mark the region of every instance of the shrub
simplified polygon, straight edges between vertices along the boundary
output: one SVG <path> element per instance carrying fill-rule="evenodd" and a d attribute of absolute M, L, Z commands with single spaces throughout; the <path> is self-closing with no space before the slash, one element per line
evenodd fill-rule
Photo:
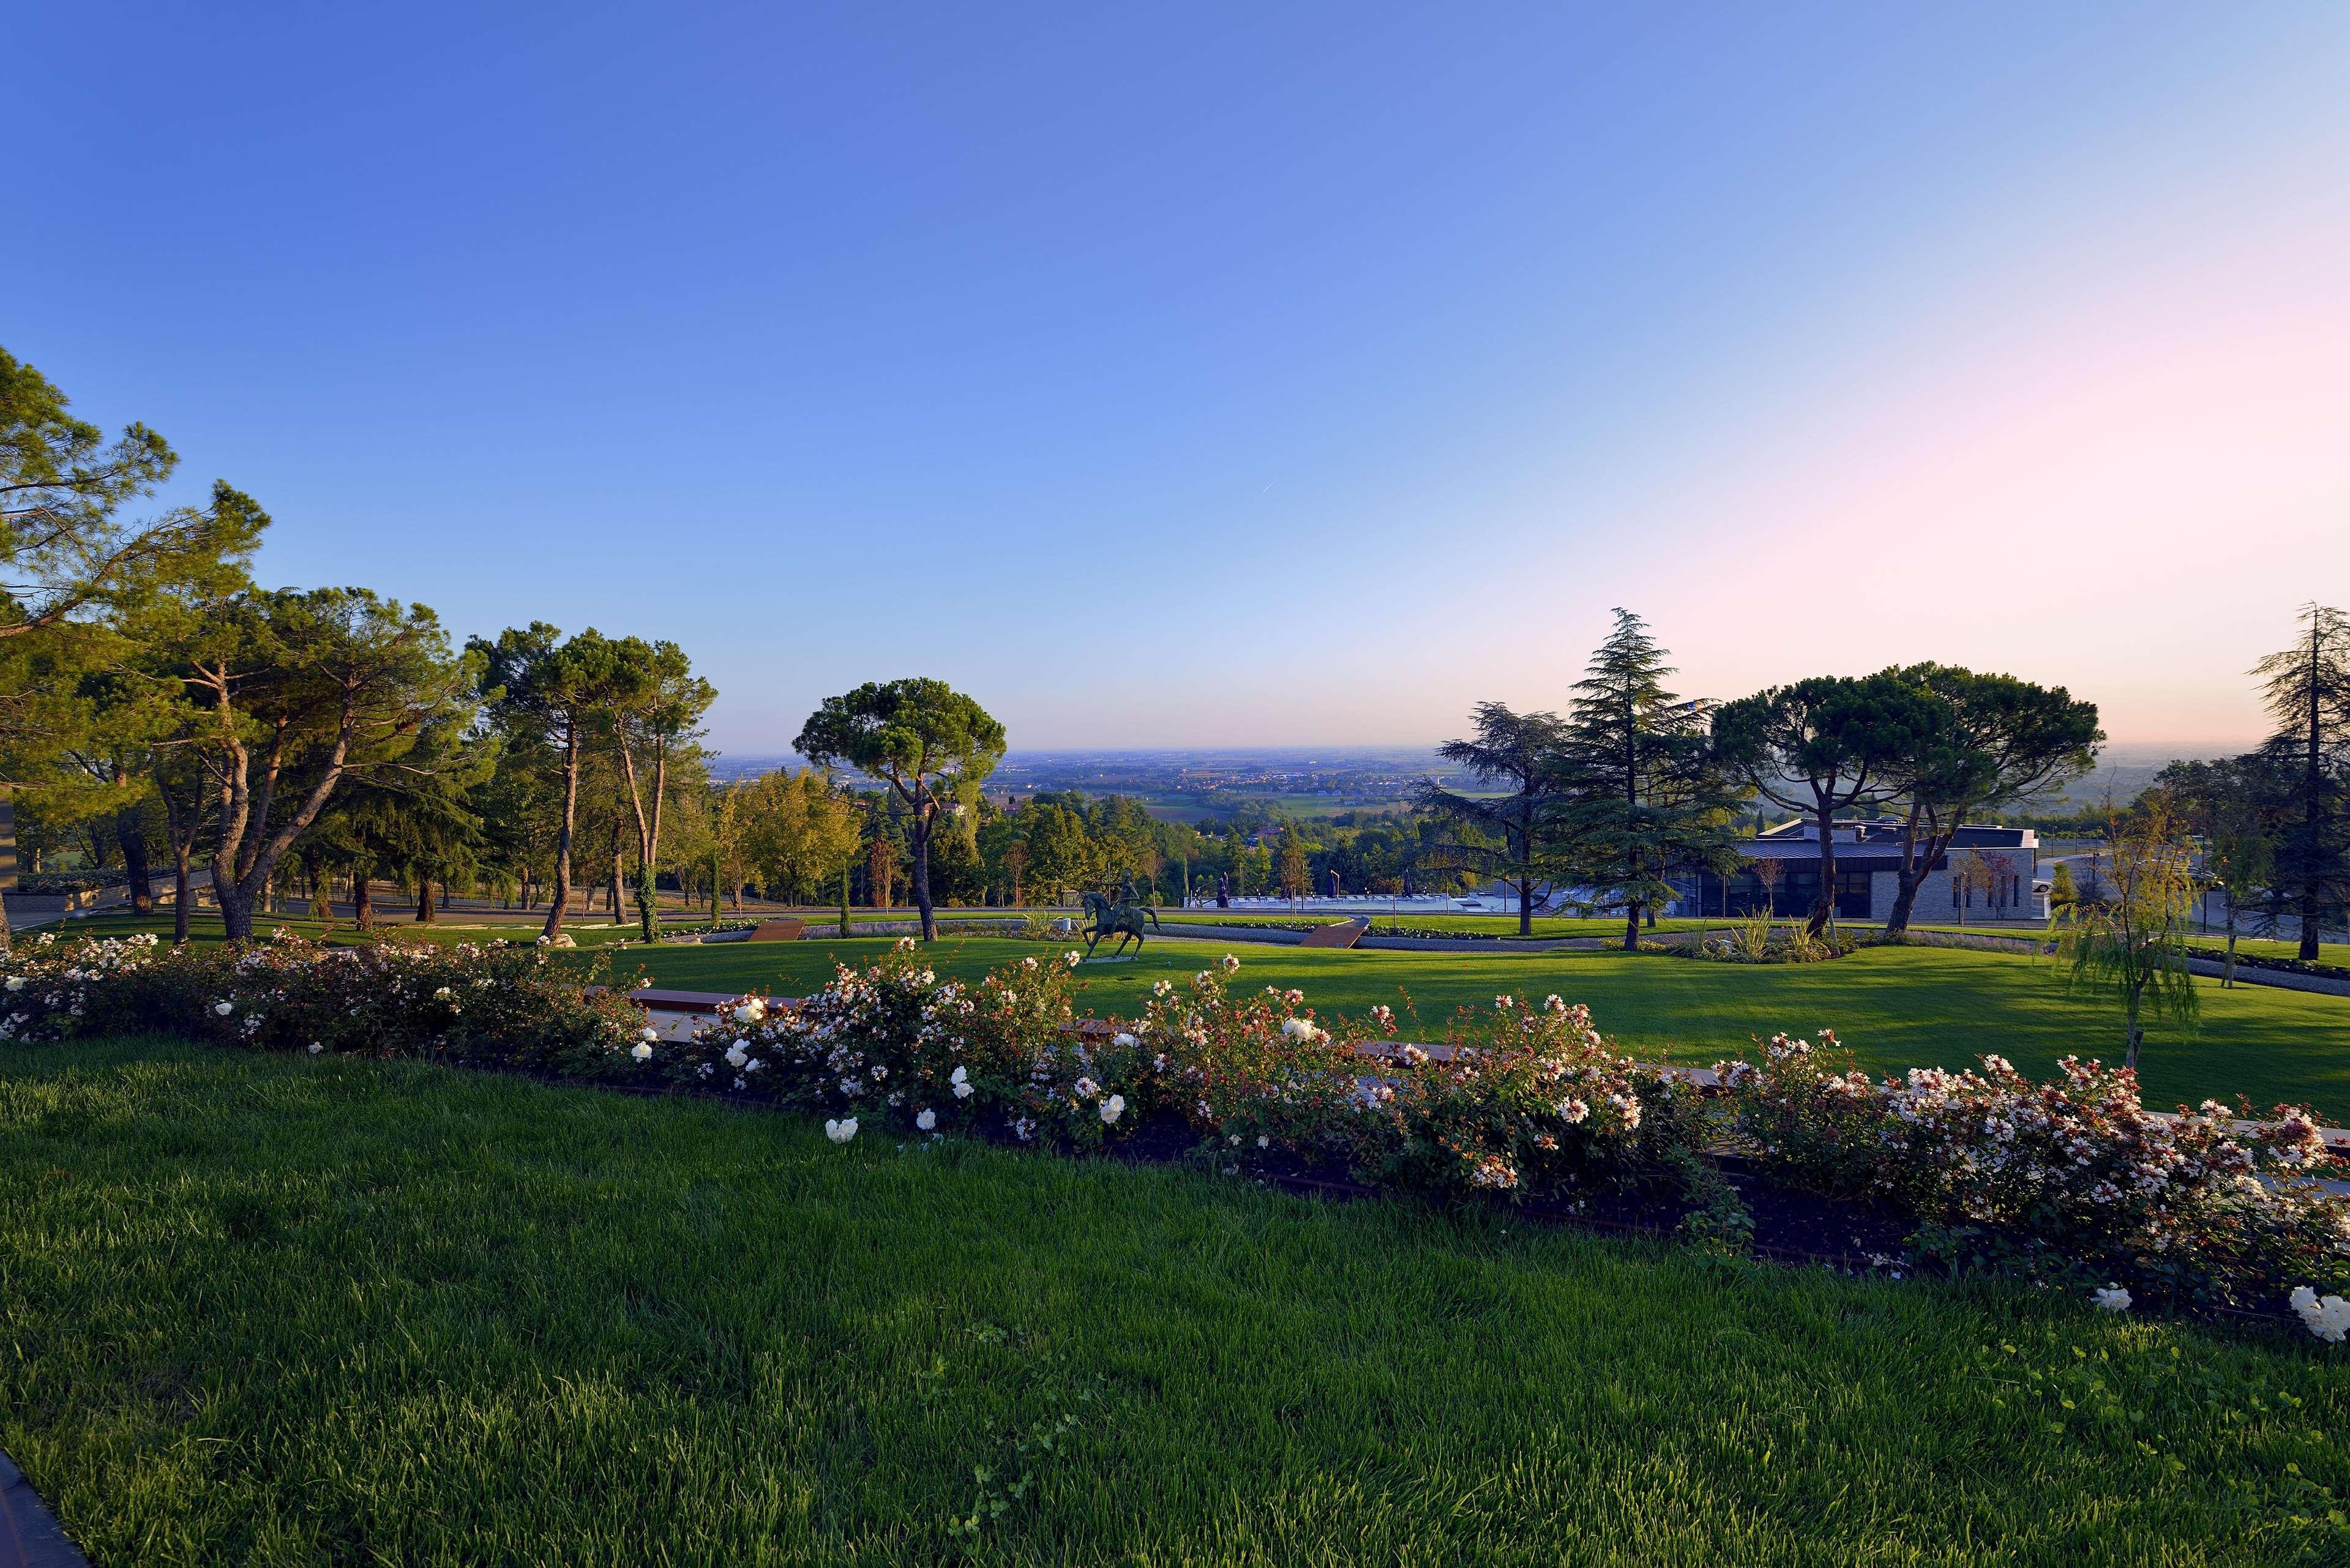
<path fill-rule="evenodd" d="M 6 1015 L 0 1018 L 0 1039 L 36 1041 L 118 1033 L 159 1032 L 255 1049 L 414 1056 L 606 1078 L 624 1071 L 629 1047 L 644 1027 L 641 1013 L 621 997 L 595 989 L 602 969 L 548 964 L 543 951 L 530 946 L 393 944 L 331 949 L 279 932 L 266 945 L 166 949 L 152 936 L 59 943 L 48 933 L 20 946 L 5 963 Z"/>
<path fill-rule="evenodd" d="M 1890 1199 L 1925 1223 L 1920 1241 L 1949 1257 L 1981 1256 L 2077 1282 L 2126 1276 L 2164 1294 L 2206 1305 L 2273 1305 L 2283 1282 L 2350 1282 L 2350 1207 L 2312 1179 L 2326 1159 L 2314 1119 L 2304 1107 L 2277 1106 L 2267 1120 L 2242 1127 L 2216 1100 L 2165 1118 L 2143 1109 L 2134 1072 L 2064 1058 L 2058 1080 L 2035 1084 L 1998 1055 L 1983 1056 L 1981 1070 L 1912 1069 L 1902 1081 L 1877 1083 L 1837 1059 L 1833 1034 L 1822 1034 L 1826 1052 L 1780 1035 L 1766 1048 L 1762 1065 L 1731 1061 L 1717 1068 L 1738 1131 L 1777 1174 L 1828 1192 Z"/>
<path fill-rule="evenodd" d="M 410 1056 L 778 1101 L 819 1113 L 836 1142 L 891 1127 L 920 1136 L 960 1127 L 1066 1148 L 1103 1149 L 1150 1120 L 1183 1125 L 1225 1168 L 1336 1168 L 1378 1185 L 1459 1199 L 1561 1199 L 1601 1182 L 1664 1178 L 1700 1201 L 1697 1231 L 1735 1242 L 1745 1216 L 1700 1157 L 1729 1126 L 1768 1174 L 1798 1188 L 1892 1205 L 1916 1220 L 1918 1244 L 1959 1265 L 1982 1259 L 2106 1295 L 2277 1311 L 2290 1291 L 2303 1291 L 2313 1328 L 2348 1333 L 2350 1206 L 2313 1179 L 2325 1155 L 2307 1110 L 2279 1106 L 2265 1122 L 2241 1126 L 2215 1101 L 2168 1119 L 2142 1108 L 2134 1074 L 2067 1058 L 2055 1082 L 2033 1083 L 1996 1055 L 1964 1073 L 1923 1068 L 1882 1083 L 1853 1068 L 1834 1040 L 1773 1039 L 1757 1063 L 1720 1064 L 1721 1100 L 1709 1106 L 1680 1076 L 1616 1052 L 1580 1007 L 1510 996 L 1457 1016 L 1435 1045 L 1397 1043 L 1395 1014 L 1381 1007 L 1358 1024 L 1325 1025 L 1295 991 L 1238 989 L 1234 959 L 1158 986 L 1131 1024 L 1078 1016 L 1073 993 L 1076 952 L 1030 955 L 971 984 L 940 980 L 911 938 L 789 1011 L 744 997 L 687 1042 L 661 1043 L 626 998 L 593 985 L 598 973 L 520 945 L 332 949 L 282 936 L 265 945 L 165 950 L 152 939 L 27 944 L 1 967 L 0 1039 L 22 1042 L 156 1030 L 244 1048 Z"/>

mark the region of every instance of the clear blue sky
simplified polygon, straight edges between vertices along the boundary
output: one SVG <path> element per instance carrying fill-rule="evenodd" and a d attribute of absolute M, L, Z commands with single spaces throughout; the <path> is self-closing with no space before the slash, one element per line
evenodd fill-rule
<path fill-rule="evenodd" d="M 22 9 L 8 24 L 16 220 L 0 258 L 0 337 L 106 424 L 145 419 L 183 452 L 185 492 L 226 476 L 276 514 L 266 580 L 361 583 L 432 605 L 459 636 L 536 618 L 678 639 L 723 688 L 713 738 L 738 753 L 780 749 L 817 699 L 867 678 L 936 673 L 974 692 L 1028 745 L 1376 742 L 1439 739 L 1478 698 L 1556 705 L 1617 602 L 1646 612 L 1704 693 L 1927 656 L 2014 670 L 2102 701 L 2117 739 L 2232 738 L 2258 728 L 2241 674 L 2308 597 L 2350 593 L 2350 6 L 389 6 L 81 4 Z"/>

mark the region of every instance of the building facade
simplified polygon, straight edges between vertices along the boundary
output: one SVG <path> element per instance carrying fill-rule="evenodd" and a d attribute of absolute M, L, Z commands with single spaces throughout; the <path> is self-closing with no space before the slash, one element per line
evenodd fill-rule
<path fill-rule="evenodd" d="M 2038 840 L 2033 829 L 1972 824 L 1957 829 L 1948 852 L 1934 861 L 1918 892 L 1911 918 L 1917 925 L 1997 921 L 2044 921 L 2047 917 L 2046 886 L 2037 877 Z M 1745 917 L 1765 910 L 1788 917 L 1806 914 L 1819 895 L 1819 839 L 1815 823 L 1782 824 L 1740 846 L 1746 864 L 1727 877 L 1706 872 L 1676 879 L 1683 893 L 1670 914 L 1698 918 Z M 1837 917 L 1844 919 L 1881 921 L 1889 917 L 1898 891 L 1900 819 L 1880 818 L 1838 823 L 1834 826 Z"/>

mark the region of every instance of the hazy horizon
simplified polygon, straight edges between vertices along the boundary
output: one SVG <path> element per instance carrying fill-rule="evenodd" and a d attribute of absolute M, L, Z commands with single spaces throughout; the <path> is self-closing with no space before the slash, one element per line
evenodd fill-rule
<path fill-rule="evenodd" d="M 52 378 L 99 424 L 151 423 L 184 455 L 175 502 L 226 477 L 276 516 L 258 569 L 267 583 L 359 583 L 436 607 L 457 638 L 537 619 L 678 640 L 721 690 L 712 740 L 734 753 L 782 752 L 819 700 L 868 680 L 937 674 L 978 697 L 1025 750 L 1433 744 L 1483 699 L 1561 709 L 1617 604 L 1645 615 L 1695 696 L 1933 658 L 2060 685 L 2096 703 L 2116 744 L 2235 751 L 2267 731 L 2247 669 L 2293 639 L 2295 608 L 2350 586 L 2350 11 L 2335 5 L 1582 10 L 1539 6 L 1040 8 L 961 13 L 610 10 L 553 27 L 533 8 L 423 4 L 395 13 L 107 5 L 27 12 L 15 30 L 18 117 L 55 154 L 21 161 L 19 202 L 41 237 L 0 251 L 1 344 Z"/>

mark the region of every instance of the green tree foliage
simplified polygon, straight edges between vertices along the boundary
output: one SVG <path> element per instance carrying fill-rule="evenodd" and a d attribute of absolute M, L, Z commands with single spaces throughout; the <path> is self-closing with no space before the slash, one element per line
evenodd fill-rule
<path fill-rule="evenodd" d="M 2051 921 L 2056 953 L 2073 986 L 2106 991 L 2123 1011 L 2125 1032 L 2125 1066 L 2134 1070 L 2137 1064 L 2147 1012 L 2191 1029 L 2199 1008 L 2188 964 L 2190 919 L 2197 890 L 2192 848 L 2185 842 L 2167 805 L 2156 798 L 2114 824 L 2109 835 L 2111 858 L 2107 897 L 2097 904 L 2079 903 Z"/>
<path fill-rule="evenodd" d="M 635 638 L 610 639 L 591 628 L 564 641 L 557 628 L 536 621 L 526 628 L 507 628 L 494 642 L 475 638 L 468 646 L 480 669 L 481 694 L 494 725 L 530 745 L 525 756 L 544 749 L 558 773 L 560 804 L 556 819 L 550 906 L 543 934 L 550 940 L 560 934 L 572 888 L 583 762 L 592 750 L 611 745 L 622 713 L 647 701 L 656 680 L 652 647 Z"/>
<path fill-rule="evenodd" d="M 1055 801 L 1041 799 L 1032 802 L 1019 817 L 1025 853 L 1025 883 L 1030 898 L 1043 897 L 1057 904 L 1072 891 L 1094 882 L 1099 864 L 1081 811 Z"/>
<path fill-rule="evenodd" d="M 1282 896 L 1295 898 L 1306 896 L 1313 889 L 1313 870 L 1303 842 L 1293 828 L 1284 837 L 1276 866 L 1276 873 Z"/>
<path fill-rule="evenodd" d="M 2064 688 L 2045 688 L 2001 674 L 1981 674 L 1952 666 L 1927 663 L 1885 672 L 1883 678 L 1909 687 L 1918 699 L 1886 732 L 1899 742 L 1886 763 L 1886 775 L 1906 804 L 1896 899 L 1886 924 L 1889 937 L 1897 940 L 1908 929 L 1918 892 L 1964 821 L 2062 784 L 2088 772 L 2102 735 L 2095 705 L 2074 700 Z"/>
<path fill-rule="evenodd" d="M 1626 910 L 1625 950 L 1637 950 L 1641 916 L 1679 895 L 1671 876 L 1700 868 L 1726 874 L 1737 862 L 1730 823 L 1739 798 L 1710 743 L 1703 707 L 1665 689 L 1666 654 L 1639 617 L 1618 607 L 1614 631 L 1594 654 L 1560 738 L 1557 821 L 1573 876 Z"/>
<path fill-rule="evenodd" d="M 2300 958 L 2317 960 L 2322 925 L 2350 903 L 2350 618 L 2337 609 L 2311 603 L 2301 612 L 2302 634 L 2293 646 L 2262 659 L 2252 672 L 2263 680 L 2263 701 L 2277 730 L 2262 749 L 2283 791 L 2273 846 L 2275 878 L 2299 919 Z"/>
<path fill-rule="evenodd" d="M 611 714 L 610 728 L 626 789 L 637 846 L 637 901 L 643 940 L 657 937 L 656 877 L 671 768 L 680 754 L 698 751 L 701 721 L 717 696 L 714 687 L 691 671 L 690 659 L 675 643 L 665 641 L 647 645 L 630 638 L 617 645 L 626 656 L 641 661 L 628 681 L 629 694 Z"/>
<path fill-rule="evenodd" d="M 16 639 L 66 627 L 92 612 L 160 583 L 179 580 L 224 553 L 217 518 L 195 509 L 176 509 L 147 522 L 127 523 L 120 514 L 128 503 L 150 494 L 176 468 L 177 457 L 161 437 L 140 423 L 130 425 L 109 442 L 97 426 L 70 415 L 67 397 L 31 366 L 0 349 L 0 640 Z"/>
<path fill-rule="evenodd" d="M 1471 736 L 1450 741 L 1438 749 L 1441 758 L 1467 771 L 1481 785 L 1496 786 L 1492 794 L 1455 793 L 1425 782 L 1418 797 L 1422 808 L 1453 825 L 1458 831 L 1443 848 L 1471 863 L 1482 863 L 1505 871 L 1518 889 L 1521 934 L 1531 934 L 1533 889 L 1537 878 L 1555 867 L 1565 835 L 1560 814 L 1565 724 L 1552 712 L 1516 713 L 1500 701 L 1486 701 L 1474 709 Z"/>
<path fill-rule="evenodd" d="M 1864 678 L 1817 677 L 1778 687 L 1725 704 L 1713 714 L 1712 730 L 1717 755 L 1723 765 L 1767 800 L 1811 818 L 1818 835 L 1820 889 L 1807 920 L 1807 935 L 1816 937 L 1834 919 L 1836 888 L 1833 822 L 1839 811 L 1883 804 L 1898 793 L 1900 760 L 1916 751 L 1915 734 L 1924 721 L 1925 701 L 1916 689 L 1888 673 Z"/>
<path fill-rule="evenodd" d="M 2258 753 L 2232 759 L 2172 762 L 2156 779 L 2158 795 L 2201 841 L 2201 860 L 2197 871 L 2203 887 L 2220 895 L 2223 906 L 2226 950 L 2221 986 L 2232 987 L 2238 940 L 2248 913 L 2265 930 L 2272 922 L 2261 904 L 2264 893 L 2274 882 L 2275 861 L 2272 815 L 2287 793 L 2273 758 Z"/>
<path fill-rule="evenodd" d="M 794 774 L 772 773 L 731 793 L 743 826 L 743 853 L 745 863 L 763 884 L 797 902 L 812 901 L 861 857 L 860 814 L 856 805 L 816 771 L 808 768 Z"/>
<path fill-rule="evenodd" d="M 248 593 L 215 607 L 184 657 L 184 682 L 203 720 L 191 744 L 220 794 L 211 875 L 228 938 L 249 939 L 255 905 L 286 855 L 348 778 L 362 774 L 387 776 L 424 766 L 416 754 L 420 732 L 469 704 L 473 670 L 450 655 L 445 637 L 430 609 L 380 598 L 363 588 Z"/>
<path fill-rule="evenodd" d="M 885 784 L 910 814 L 909 831 L 913 855 L 913 884 L 923 940 L 935 940 L 936 929 L 929 875 L 930 846 L 940 819 L 960 806 L 966 812 L 976 809 L 979 788 L 1005 751 L 1005 731 L 973 701 L 936 680 L 916 678 L 868 685 L 826 701 L 803 727 L 795 746 L 818 766 L 843 762 Z"/>

